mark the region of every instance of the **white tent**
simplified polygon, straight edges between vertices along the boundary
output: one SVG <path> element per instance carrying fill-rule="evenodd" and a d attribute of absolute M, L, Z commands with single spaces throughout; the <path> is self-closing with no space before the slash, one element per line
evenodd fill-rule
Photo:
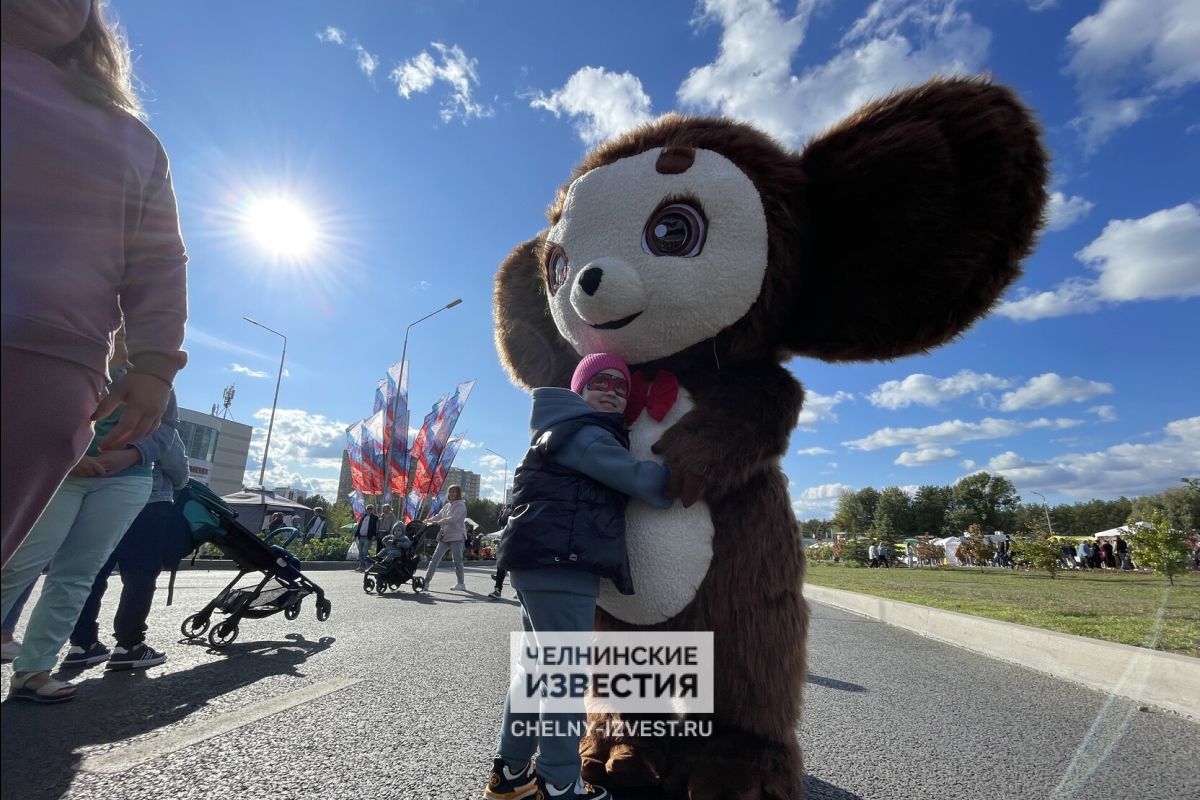
<path fill-rule="evenodd" d="M 1136 536 L 1139 529 L 1149 528 L 1154 527 L 1149 523 L 1144 521 L 1140 521 L 1131 526 L 1124 526 L 1099 532 L 1091 535 L 1091 538 L 1114 538 L 1118 536 Z"/>

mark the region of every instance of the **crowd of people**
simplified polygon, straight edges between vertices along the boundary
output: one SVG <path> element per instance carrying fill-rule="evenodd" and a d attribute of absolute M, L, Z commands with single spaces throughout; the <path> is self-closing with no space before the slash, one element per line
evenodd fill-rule
<path fill-rule="evenodd" d="M 1065 568 L 1073 569 L 1092 570 L 1108 569 L 1133 570 L 1135 566 L 1131 558 L 1129 544 L 1125 539 L 1118 535 L 1113 540 L 1105 539 L 1081 540 L 1075 548 L 1068 544 L 1063 545 L 1061 562 Z"/>

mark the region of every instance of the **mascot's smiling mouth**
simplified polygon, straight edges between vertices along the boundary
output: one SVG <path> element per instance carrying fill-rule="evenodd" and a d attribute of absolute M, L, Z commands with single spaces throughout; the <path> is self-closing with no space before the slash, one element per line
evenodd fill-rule
<path fill-rule="evenodd" d="M 624 318 L 600 324 L 589 325 L 593 328 L 600 330 L 613 330 L 623 328 L 640 316 L 643 312 L 636 313 Z"/>

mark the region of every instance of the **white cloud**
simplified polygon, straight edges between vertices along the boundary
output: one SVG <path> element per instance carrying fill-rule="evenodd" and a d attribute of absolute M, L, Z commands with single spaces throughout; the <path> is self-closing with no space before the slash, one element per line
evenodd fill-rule
<path fill-rule="evenodd" d="M 253 378 L 266 378 L 270 376 L 266 371 L 255 370 L 235 362 L 230 365 L 229 370 L 234 373 L 243 374 Z"/>
<path fill-rule="evenodd" d="M 912 374 L 903 379 L 884 382 L 867 397 L 872 405 L 893 410 L 914 405 L 935 407 L 946 401 L 969 394 L 1008 387 L 1011 381 L 987 373 L 981 374 L 965 369 L 948 378 L 939 378 L 919 373 Z"/>
<path fill-rule="evenodd" d="M 808 487 L 803 490 L 798 497 L 794 497 L 792 505 L 794 512 L 797 516 L 810 516 L 816 513 L 831 513 L 836 509 L 838 500 L 843 492 L 853 490 L 852 486 L 842 483 L 832 483 Z"/>
<path fill-rule="evenodd" d="M 1093 207 L 1094 203 L 1081 196 L 1068 196 L 1059 191 L 1055 191 L 1050 194 L 1046 212 L 1047 222 L 1047 228 L 1051 231 L 1060 231 L 1067 228 L 1086 217 Z"/>
<path fill-rule="evenodd" d="M 1155 493 L 1177 484 L 1180 477 L 1200 473 L 1200 416 L 1174 421 L 1166 425 L 1159 441 L 1143 444 L 1121 443 L 1098 452 L 1065 454 L 1043 461 L 1027 460 L 1011 451 L 993 457 L 987 467 L 988 471 L 1001 474 L 1013 481 L 1019 491 L 1053 491 L 1080 498 L 1131 496 Z"/>
<path fill-rule="evenodd" d="M 801 429 L 811 431 L 818 421 L 836 422 L 838 418 L 833 409 L 842 402 L 854 399 L 850 393 L 840 390 L 831 395 L 823 395 L 815 391 L 806 390 L 803 408 L 797 417 L 797 424 Z"/>
<path fill-rule="evenodd" d="M 844 442 L 845 446 L 858 450 L 871 451 L 889 447 L 911 445 L 926 449 L 936 444 L 947 444 L 988 439 L 1006 438 L 1033 429 L 1064 429 L 1083 424 L 1080 420 L 1064 418 L 1055 419 L 1041 418 L 1029 421 L 1022 421 L 994 418 L 985 418 L 978 422 L 966 422 L 956 419 L 921 428 L 883 428 L 862 439 Z"/>
<path fill-rule="evenodd" d="M 1193 0 L 1107 0 L 1098 12 L 1079 21 L 1068 34 L 1067 43 L 1071 56 L 1067 71 L 1075 77 L 1081 114 L 1071 123 L 1082 132 L 1085 147 L 1092 152 L 1119 130 L 1135 123 L 1146 115 L 1154 103 L 1200 80 L 1200 5 Z"/>
<path fill-rule="evenodd" d="M 1001 395 L 1000 410 L 1008 412 L 1031 408 L 1037 408 L 1074 402 L 1082 402 L 1097 396 L 1109 394 L 1114 391 L 1112 384 L 1092 381 L 1079 377 L 1065 378 L 1055 373 L 1046 373 L 1031 379 L 1021 387 Z"/>
<path fill-rule="evenodd" d="M 321 493 L 331 498 L 336 492 L 342 452 L 345 448 L 345 423 L 299 409 L 277 409 L 272 431 L 265 482 L 268 488 L 279 486 L 294 486 L 300 488 L 322 487 Z M 247 485 L 257 485 L 263 450 L 271 408 L 262 408 L 253 415 L 258 424 L 253 430 L 246 472 Z"/>
<path fill-rule="evenodd" d="M 955 457 L 961 453 L 953 448 L 942 448 L 927 446 L 913 451 L 902 451 L 894 463 L 906 467 L 917 467 Z"/>
<path fill-rule="evenodd" d="M 530 102 L 531 106 L 549 111 L 557 117 L 565 115 L 576 119 L 576 129 L 582 141 L 591 146 L 651 120 L 651 101 L 638 78 L 629 72 L 620 73 L 610 72 L 601 67 L 587 66 L 575 72 L 564 86 L 548 95 L 539 92 Z"/>
<path fill-rule="evenodd" d="M 388 77 L 396 86 L 398 95 L 407 100 L 414 94 L 427 92 L 438 82 L 447 83 L 451 91 L 450 97 L 443 103 L 440 115 L 445 123 L 460 115 L 464 121 L 470 118 L 488 117 L 493 115 L 493 110 L 476 102 L 472 97 L 473 87 L 478 87 L 477 59 L 469 58 L 459 46 L 433 42 L 431 46 L 437 55 L 424 51 L 394 68 Z"/>
<path fill-rule="evenodd" d="M 978 465 L 974 460 L 970 459 L 965 459 L 959 464 L 963 469 L 972 470 Z"/>
<path fill-rule="evenodd" d="M 797 451 L 798 455 L 814 456 L 831 454 L 834 451 L 821 447 L 810 447 Z"/>
<path fill-rule="evenodd" d="M 333 26 L 328 26 L 322 31 L 318 32 L 317 39 L 323 42 L 341 45 L 346 42 L 346 35 L 344 31 Z"/>
<path fill-rule="evenodd" d="M 786 16 L 771 0 L 703 0 L 698 15 L 697 24 L 718 23 L 723 29 L 717 61 L 691 71 L 676 94 L 682 106 L 704 112 L 715 112 L 755 124 L 793 147 L 844 117 L 869 100 L 885 96 L 894 89 L 923 82 L 936 74 L 976 73 L 985 65 L 991 33 L 978 25 L 952 0 L 876 0 L 852 26 L 832 58 L 795 76 L 790 67 L 804 41 L 808 22 L 821 0 L 801 0 L 795 16 Z"/>
<path fill-rule="evenodd" d="M 1075 254 L 1076 258 L 1099 274 L 1095 279 L 1072 277 L 1051 291 L 1018 293 L 1016 299 L 1003 303 L 997 313 L 1022 321 L 1095 311 L 1107 305 L 1144 300 L 1200 296 L 1200 208 L 1189 202 L 1141 218 L 1110 221 L 1098 238 Z"/>
<path fill-rule="evenodd" d="M 1030 10 L 1034 12 L 1039 12 L 1047 10 L 1056 6 L 1059 0 L 1027 0 L 1027 5 Z"/>
<path fill-rule="evenodd" d="M 1115 422 L 1118 418 L 1114 406 L 1110 405 L 1099 405 L 1087 409 L 1089 413 L 1095 414 L 1100 422 Z"/>

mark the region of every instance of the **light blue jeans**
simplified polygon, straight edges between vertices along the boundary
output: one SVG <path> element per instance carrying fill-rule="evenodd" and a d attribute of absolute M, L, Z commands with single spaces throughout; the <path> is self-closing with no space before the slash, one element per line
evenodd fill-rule
<path fill-rule="evenodd" d="M 459 585 L 465 583 L 463 563 L 463 557 L 465 542 L 461 541 L 453 542 L 439 542 L 430 560 L 425 578 L 425 585 L 428 586 L 438 567 L 448 551 L 452 552 L 455 569 Z"/>
<path fill-rule="evenodd" d="M 7 615 L 20 595 L 37 577 L 47 562 L 51 562 L 40 597 L 29 619 L 20 655 L 13 665 L 14 672 L 37 672 L 49 670 L 55 666 L 59 650 L 67 640 L 91 591 L 94 580 L 124 534 L 146 503 L 152 486 L 152 478 L 148 474 L 102 478 L 66 478 L 33 528 L 0 573 L 0 614 Z"/>

